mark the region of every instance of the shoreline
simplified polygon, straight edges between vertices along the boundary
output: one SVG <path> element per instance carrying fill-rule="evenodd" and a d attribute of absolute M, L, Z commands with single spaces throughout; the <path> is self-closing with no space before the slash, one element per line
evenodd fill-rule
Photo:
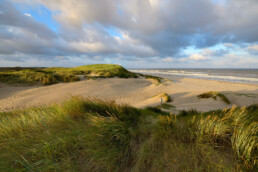
<path fill-rule="evenodd" d="M 237 82 L 229 81 L 210 79 L 199 78 L 189 77 L 178 76 L 174 76 L 170 75 L 172 76 L 161 74 L 152 74 L 154 76 L 163 77 L 165 79 L 178 80 L 186 78 L 191 79 L 203 81 L 216 81 L 222 83 L 238 84 L 253 86 L 257 86 L 258 88 L 258 84 L 254 83 L 249 83 Z M 144 73 L 146 74 L 150 74 L 151 73 Z"/>
<path fill-rule="evenodd" d="M 253 85 L 258 86 L 258 83 L 246 82 L 233 81 L 227 80 L 219 80 L 213 79 L 201 78 L 193 77 L 183 76 L 169 75 L 165 74 L 149 73 L 145 72 L 142 74 L 146 74 L 149 75 L 162 77 L 167 79 L 172 78 L 179 78 L 177 79 L 183 78 L 196 79 L 203 80 L 212 81 L 216 81 L 230 83 L 242 84 Z"/>
<path fill-rule="evenodd" d="M 184 71 L 183 74 L 178 74 L 166 72 L 156 72 L 145 70 L 137 70 L 135 70 L 133 69 L 128 71 L 139 73 L 156 76 L 161 76 L 165 78 L 168 77 L 168 78 L 170 77 L 189 78 L 197 79 L 212 80 L 225 82 L 238 83 L 243 84 L 247 84 L 258 85 L 258 78 L 256 77 L 251 77 L 232 75 L 214 75 L 206 73 L 202 73 L 198 72 L 194 73 L 189 72 L 188 74 L 184 74 Z M 232 78 L 231 79 L 218 79 L 220 78 L 224 78 L 230 77 Z M 196 76 L 199 75 L 203 75 L 207 77 Z M 248 79 L 251 80 L 256 80 L 254 81 L 248 81 Z M 234 79 L 236 80 L 232 79 L 233 78 L 236 78 Z M 188 72 L 187 69 L 186 72 Z M 155 70 L 154 68 L 153 70 Z M 183 68 L 182 70 L 184 70 Z M 242 82 L 241 80 L 242 78 Z M 247 81 L 244 81 L 245 80 Z"/>

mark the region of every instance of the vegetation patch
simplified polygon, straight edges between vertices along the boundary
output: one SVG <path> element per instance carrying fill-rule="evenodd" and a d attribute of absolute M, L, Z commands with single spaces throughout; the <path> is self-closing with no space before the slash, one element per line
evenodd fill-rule
<path fill-rule="evenodd" d="M 258 94 L 254 94 L 242 93 L 227 93 L 230 94 L 241 96 L 244 96 L 252 98 L 256 98 L 258 95 Z"/>
<path fill-rule="evenodd" d="M 94 74 L 100 77 L 105 78 L 117 77 L 122 78 L 136 78 L 138 77 L 137 74 L 130 72 L 121 66 L 120 65 L 110 64 L 92 64 L 94 65 L 79 66 L 81 67 L 72 68 L 70 69 L 72 73 L 77 74 L 83 74 L 87 75 Z"/>
<path fill-rule="evenodd" d="M 196 97 L 201 98 L 214 98 L 212 99 L 217 100 L 217 97 L 220 97 L 225 103 L 230 104 L 231 102 L 229 100 L 224 94 L 217 92 L 209 91 L 211 92 L 208 92 L 201 94 Z"/>
<path fill-rule="evenodd" d="M 194 111 L 185 111 L 183 115 L 174 116 L 155 107 L 148 107 L 144 109 L 138 109 L 125 105 L 119 105 L 112 101 L 91 100 L 78 97 L 74 97 L 60 104 L 42 108 L 31 108 L 20 111 L 4 112 L 0 113 L 0 169 L 7 171 L 144 171 L 207 171 L 207 168 L 211 171 L 257 171 L 257 146 L 258 132 L 257 105 L 241 109 L 236 107 L 224 110 L 201 113 Z"/>
<path fill-rule="evenodd" d="M 166 93 L 163 93 L 157 96 L 157 97 L 161 98 L 163 102 L 170 103 L 168 102 L 172 102 L 172 100 L 170 96 Z"/>
<path fill-rule="evenodd" d="M 137 75 L 146 78 L 144 79 L 148 79 L 152 80 L 157 84 L 161 84 L 163 79 L 164 79 L 164 78 L 156 76 L 142 74 L 140 73 L 136 73 Z"/>
<path fill-rule="evenodd" d="M 6 82 L 12 84 L 20 83 L 21 84 L 31 84 L 40 83 L 44 85 L 48 85 L 57 83 L 62 82 L 70 82 L 79 81 L 80 79 L 77 75 L 83 75 L 87 78 L 110 78 L 114 77 L 125 78 L 136 78 L 137 75 L 127 70 L 121 66 L 117 65 L 107 64 L 97 64 L 93 65 L 89 65 L 72 68 L 64 68 L 60 67 L 50 68 L 0 68 L 0 82 Z"/>
<path fill-rule="evenodd" d="M 167 109 L 168 110 L 172 108 L 177 108 L 175 106 L 167 103 L 163 103 L 161 104 L 155 107 L 158 107 L 156 108 Z"/>
<path fill-rule="evenodd" d="M 147 79 L 150 79 L 154 81 L 158 84 L 162 83 L 162 80 L 163 78 L 155 76 L 149 75 L 145 75 L 143 76 Z"/>

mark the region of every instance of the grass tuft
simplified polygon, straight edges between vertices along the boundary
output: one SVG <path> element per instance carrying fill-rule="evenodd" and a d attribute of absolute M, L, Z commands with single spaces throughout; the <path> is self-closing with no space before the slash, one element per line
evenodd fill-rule
<path fill-rule="evenodd" d="M 196 97 L 201 98 L 214 98 L 212 99 L 217 100 L 217 97 L 220 97 L 225 103 L 230 104 L 231 102 L 229 100 L 224 94 L 216 92 L 211 91 L 209 92 L 208 92 L 201 94 Z"/>
<path fill-rule="evenodd" d="M 170 96 L 166 93 L 161 93 L 163 94 L 158 95 L 158 97 L 163 99 L 163 101 L 167 103 L 172 102 L 172 100 Z"/>
<path fill-rule="evenodd" d="M 158 84 L 161 84 L 162 82 L 162 80 L 163 78 L 155 76 L 149 75 L 143 75 L 143 77 L 147 78 L 145 79 L 150 79 L 154 81 Z"/>

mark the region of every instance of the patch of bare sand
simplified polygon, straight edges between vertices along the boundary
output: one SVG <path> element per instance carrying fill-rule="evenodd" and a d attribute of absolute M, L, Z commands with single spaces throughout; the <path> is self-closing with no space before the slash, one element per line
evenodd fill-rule
<path fill-rule="evenodd" d="M 74 96 L 79 95 L 85 97 L 93 97 L 103 99 L 110 99 L 114 100 L 118 103 L 122 103 L 129 104 L 136 107 L 141 107 L 158 105 L 160 103 L 160 99 L 154 96 L 162 93 L 166 93 L 170 95 L 174 101 L 169 104 L 173 104 L 177 110 L 190 109 L 195 109 L 201 111 L 205 111 L 225 108 L 226 107 L 230 107 L 234 104 L 241 106 L 249 105 L 254 103 L 258 103 L 258 85 L 253 85 L 225 82 L 187 78 L 179 78 L 168 78 L 174 81 L 160 84 L 153 84 L 147 80 L 142 78 L 138 79 L 124 79 L 118 78 L 104 79 L 88 80 L 71 83 L 64 83 L 48 86 L 23 88 L 4 85 L 0 88 L 0 111 L 8 111 L 13 109 L 33 106 L 46 105 L 59 102 L 72 95 Z M 230 100 L 233 104 L 228 105 L 219 99 L 217 101 L 212 99 L 198 99 L 197 95 L 208 91 L 215 91 L 224 93 Z"/>
<path fill-rule="evenodd" d="M 22 86 L 8 85 L 4 83 L 1 83 L 0 81 L 0 99 L 3 99 L 10 96 L 14 95 L 18 92 L 26 90 L 33 88 L 35 88 L 38 86 Z"/>

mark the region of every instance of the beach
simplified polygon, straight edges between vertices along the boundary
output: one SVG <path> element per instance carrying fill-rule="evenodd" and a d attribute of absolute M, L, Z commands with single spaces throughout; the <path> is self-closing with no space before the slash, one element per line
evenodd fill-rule
<path fill-rule="evenodd" d="M 159 94 L 166 93 L 172 98 L 172 102 L 168 103 L 175 107 L 169 110 L 174 114 L 181 110 L 187 110 L 194 109 L 203 112 L 231 107 L 235 105 L 243 107 L 253 104 L 258 103 L 258 84 L 248 84 L 220 81 L 170 76 L 165 76 L 165 77 L 160 84 L 150 79 L 140 78 L 130 78 L 126 79 L 122 78 L 118 78 L 92 79 L 69 83 L 63 83 L 47 86 L 14 86 L 1 83 L 0 86 L 0 111 L 9 111 L 17 109 L 22 109 L 34 106 L 44 106 L 61 102 L 66 99 L 72 96 L 80 96 L 93 99 L 112 100 L 119 104 L 127 104 L 135 107 L 142 108 L 148 106 L 155 106 L 160 104 Z M 222 93 L 232 102 L 228 104 L 219 99 L 215 100 L 211 98 L 207 99 L 198 99 L 198 95 L 210 91 L 214 91 Z"/>

